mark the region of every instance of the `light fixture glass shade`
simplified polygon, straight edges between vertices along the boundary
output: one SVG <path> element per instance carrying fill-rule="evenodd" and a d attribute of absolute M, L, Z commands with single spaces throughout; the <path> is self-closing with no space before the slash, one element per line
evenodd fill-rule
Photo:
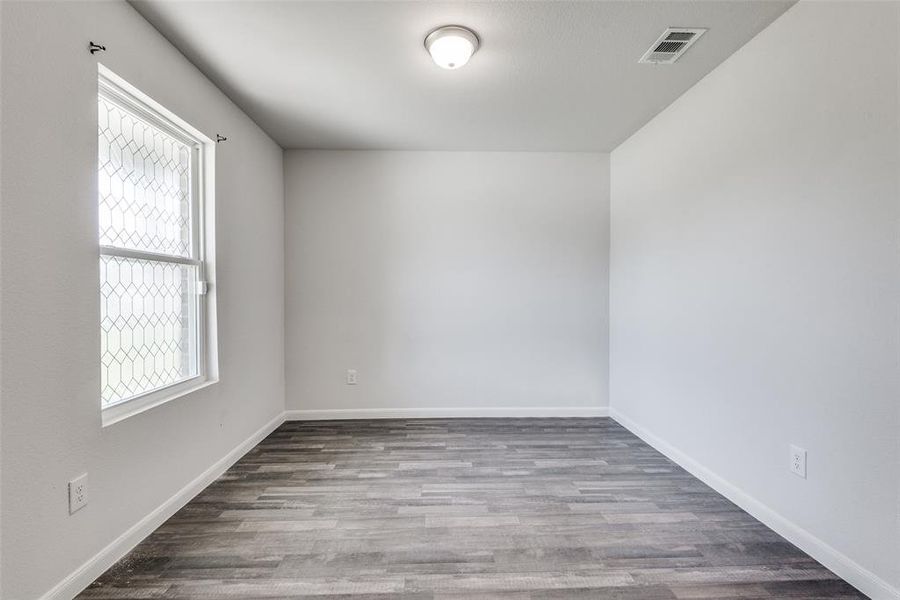
<path fill-rule="evenodd" d="M 479 39 L 473 31 L 460 26 L 445 26 L 432 31 L 425 39 L 425 46 L 435 63 L 439 66 L 446 69 L 456 69 L 464 66 L 479 47 Z"/>

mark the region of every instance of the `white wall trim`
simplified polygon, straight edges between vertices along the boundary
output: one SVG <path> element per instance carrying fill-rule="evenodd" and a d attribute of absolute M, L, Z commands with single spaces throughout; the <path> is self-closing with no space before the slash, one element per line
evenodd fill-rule
<path fill-rule="evenodd" d="M 284 413 L 281 413 L 241 443 L 161 505 L 130 528 L 42 596 L 40 600 L 70 600 L 78 594 L 116 562 L 129 552 L 163 523 L 221 475 L 242 457 L 284 422 Z"/>
<path fill-rule="evenodd" d="M 727 498 L 771 529 L 798 547 L 837 575 L 874 600 L 900 600 L 900 591 L 876 575 L 801 527 L 786 518 L 739 487 L 709 469 L 674 446 L 638 424 L 633 420 L 612 407 L 609 412 L 614 420 L 674 462 Z"/>
<path fill-rule="evenodd" d="M 290 421 L 303 420 L 383 419 L 396 418 L 448 418 L 507 417 L 609 417 L 609 407 L 597 406 L 595 407 L 466 407 L 444 408 L 374 408 L 307 410 L 287 410 L 284 419 Z"/>

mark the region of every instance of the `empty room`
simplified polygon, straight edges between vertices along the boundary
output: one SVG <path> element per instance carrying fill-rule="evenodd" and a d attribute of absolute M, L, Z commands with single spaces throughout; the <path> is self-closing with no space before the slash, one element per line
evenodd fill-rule
<path fill-rule="evenodd" d="M 0 600 L 703 600 L 844 599 L 900 600 L 900 0 L 343 1 L 327 0 L 0 0 Z"/>

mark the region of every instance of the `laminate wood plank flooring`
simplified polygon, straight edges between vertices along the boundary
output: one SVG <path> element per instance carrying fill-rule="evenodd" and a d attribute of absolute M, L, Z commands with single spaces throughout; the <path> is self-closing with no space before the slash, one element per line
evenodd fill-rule
<path fill-rule="evenodd" d="M 282 425 L 83 592 L 80 600 L 157 599 L 256 599 L 341 598 L 449 600 L 454 599 L 538 600 L 549 599 L 671 600 L 676 599 L 835 599 L 866 598 L 831 572 L 608 418 L 588 419 L 425 419 L 289 422 Z"/>

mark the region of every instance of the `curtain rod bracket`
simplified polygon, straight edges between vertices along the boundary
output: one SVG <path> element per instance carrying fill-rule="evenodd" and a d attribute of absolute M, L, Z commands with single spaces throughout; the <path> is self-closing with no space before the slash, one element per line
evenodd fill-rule
<path fill-rule="evenodd" d="M 107 50 L 106 46 L 98 44 L 90 40 L 89 45 L 89 51 L 92 55 L 100 51 L 105 51 Z"/>
<path fill-rule="evenodd" d="M 219 143 L 227 140 L 227 137 L 225 137 L 217 133 L 216 136 L 216 143 Z"/>

